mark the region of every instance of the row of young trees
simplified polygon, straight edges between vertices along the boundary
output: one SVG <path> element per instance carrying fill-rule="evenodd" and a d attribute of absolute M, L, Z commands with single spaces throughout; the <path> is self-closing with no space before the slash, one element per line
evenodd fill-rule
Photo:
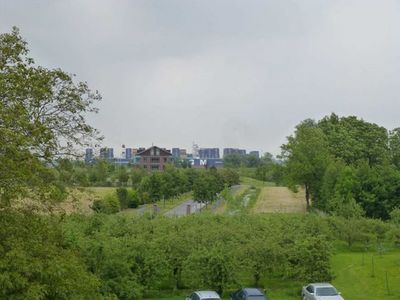
<path fill-rule="evenodd" d="M 241 175 L 263 181 L 275 182 L 280 183 L 282 175 L 280 166 L 281 162 L 280 160 L 276 158 L 270 153 L 266 152 L 260 158 L 256 156 L 249 154 L 245 155 L 237 154 L 231 154 L 224 156 L 224 166 L 226 167 L 235 169 L 239 171 Z"/>
<path fill-rule="evenodd" d="M 122 209 L 131 208 L 135 208 L 139 205 L 156 202 L 162 199 L 167 200 L 187 192 L 193 192 L 193 199 L 207 204 L 216 200 L 218 194 L 226 187 L 239 184 L 239 175 L 236 171 L 229 169 L 218 170 L 214 168 L 206 170 L 197 170 L 189 168 L 183 169 L 177 168 L 173 166 L 168 166 L 164 172 L 155 172 L 151 173 L 134 169 L 130 170 L 135 174 L 135 179 L 132 183 L 130 188 L 122 187 L 117 188 L 114 194 L 107 195 L 102 199 L 94 201 L 93 209 L 98 212 L 113 213 L 117 212 Z"/>
<path fill-rule="evenodd" d="M 327 281 L 331 279 L 330 259 L 334 244 L 340 243 L 370 251 L 383 251 L 394 246 L 400 248 L 400 214 L 398 213 L 392 224 L 372 219 L 349 219 L 338 217 L 326 217 L 315 214 L 297 215 L 266 214 L 262 215 L 240 214 L 234 216 L 222 215 L 200 214 L 182 218 L 168 218 L 161 216 L 155 218 L 131 217 L 121 214 L 111 215 L 95 214 L 91 216 L 77 215 L 66 216 L 38 214 L 34 212 L 5 208 L 0 211 L 0 299 L 140 299 L 146 296 L 159 295 L 162 290 L 184 289 L 214 289 L 221 293 L 233 290 L 240 286 L 247 285 L 269 288 L 264 282 L 281 280 L 296 283 L 300 289 L 303 283 L 313 281 Z"/>
<path fill-rule="evenodd" d="M 370 217 L 388 219 L 392 211 L 400 206 L 400 128 L 389 131 L 382 127 L 353 116 L 343 118 L 333 114 L 317 122 L 310 120 L 305 120 L 297 126 L 294 135 L 288 137 L 288 142 L 282 146 L 282 157 L 284 161 L 282 168 L 286 184 L 294 188 L 300 184 L 305 190 L 307 205 L 332 213 L 348 217 L 364 215 Z"/>
<path fill-rule="evenodd" d="M 90 218 L 76 216 L 68 219 L 64 226 L 64 233 L 68 243 L 68 247 L 79 253 L 87 265 L 88 269 L 102 281 L 100 292 L 106 296 L 115 295 L 120 299 L 136 299 L 156 293 L 163 289 L 213 289 L 221 293 L 228 289 L 232 290 L 245 283 L 262 286 L 265 279 L 288 279 L 301 282 L 330 280 L 332 275 L 330 269 L 330 244 L 327 238 L 328 229 L 315 228 L 317 220 L 307 217 L 251 216 L 245 215 L 233 217 L 203 214 L 184 218 L 175 219 L 160 217 L 151 220 L 144 218 L 129 218 L 119 215 L 108 216 L 96 215 Z"/>

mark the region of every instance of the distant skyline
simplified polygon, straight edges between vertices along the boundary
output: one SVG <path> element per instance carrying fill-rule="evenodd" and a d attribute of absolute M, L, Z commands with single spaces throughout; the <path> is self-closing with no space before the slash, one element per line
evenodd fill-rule
<path fill-rule="evenodd" d="M 183 149 L 187 150 L 187 154 L 193 154 L 192 151 L 192 147 L 188 148 L 181 147 L 177 146 L 170 147 L 170 148 L 159 145 L 156 144 L 147 146 L 137 145 L 122 144 L 118 146 L 113 146 L 105 145 L 101 146 L 103 147 L 91 148 L 94 149 L 96 155 L 99 155 L 100 149 L 101 148 L 113 148 L 113 151 L 114 157 L 119 158 L 123 157 L 125 155 L 122 155 L 126 148 L 137 148 L 135 149 L 142 148 L 149 148 L 152 146 L 156 146 L 161 148 L 165 148 L 168 150 L 172 150 L 172 148 L 176 148 Z M 236 149 L 243 149 L 246 150 L 246 154 L 248 154 L 252 151 L 259 151 L 260 153 L 260 157 L 265 153 L 257 149 L 247 149 L 242 147 L 240 148 L 240 147 Z M 212 147 L 201 147 L 199 144 L 199 148 L 220 148 L 218 149 L 222 150 L 225 148 L 232 148 L 230 147 L 220 147 L 216 146 Z M 220 156 L 222 159 L 223 155 L 223 153 L 221 150 L 220 152 Z M 84 149 L 82 149 L 82 154 L 84 154 Z"/>
<path fill-rule="evenodd" d="M 179 147 L 190 150 L 193 141 L 204 147 L 231 147 L 279 154 L 280 146 L 298 123 L 307 118 L 318 119 L 333 112 L 341 115 L 355 115 L 390 129 L 400 126 L 400 0 L 337 0 L 333 1 L 315 0 L 294 1 L 290 0 L 218 0 L 170 0 L 166 1 L 148 0 L 117 1 L 93 0 L 56 1 L 0 0 L 0 32 L 9 32 L 12 26 L 19 27 L 31 50 L 30 54 L 38 64 L 51 68 L 59 67 L 68 72 L 76 74 L 79 80 L 87 81 L 91 89 L 99 90 L 103 97 L 98 115 L 90 117 L 90 121 L 105 136 L 104 145 L 116 148 L 124 144 L 148 147 L 153 144 L 168 148 Z"/>

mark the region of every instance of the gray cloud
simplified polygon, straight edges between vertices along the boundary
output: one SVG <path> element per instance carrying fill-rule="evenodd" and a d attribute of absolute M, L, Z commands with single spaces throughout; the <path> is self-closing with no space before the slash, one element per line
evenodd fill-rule
<path fill-rule="evenodd" d="M 108 145 L 148 146 L 152 143 L 167 147 L 178 146 L 189 148 L 193 140 L 204 146 L 230 146 L 276 152 L 297 123 L 306 118 L 319 118 L 333 111 L 343 115 L 354 114 L 390 128 L 399 127 L 400 57 L 400 2 L 393 0 L 281 1 L 232 0 L 162 1 L 77 1 L 12 1 L 0 0 L 0 27 L 2 32 L 9 31 L 12 25 L 19 26 L 38 63 L 51 67 L 60 67 L 66 71 L 78 74 L 78 79 L 87 81 L 92 88 L 100 90 L 104 99 L 100 106 L 100 114 L 90 119 L 103 133 Z"/>

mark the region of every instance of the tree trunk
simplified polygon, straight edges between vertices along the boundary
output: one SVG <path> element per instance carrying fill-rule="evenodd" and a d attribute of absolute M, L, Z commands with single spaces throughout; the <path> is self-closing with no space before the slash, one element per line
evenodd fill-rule
<path fill-rule="evenodd" d="M 259 282 L 261 278 L 260 274 L 256 271 L 254 275 L 254 281 L 255 287 L 258 287 L 259 286 Z"/>
<path fill-rule="evenodd" d="M 305 185 L 305 189 L 306 205 L 307 211 L 311 210 L 310 209 L 310 192 L 309 187 L 306 183 Z"/>

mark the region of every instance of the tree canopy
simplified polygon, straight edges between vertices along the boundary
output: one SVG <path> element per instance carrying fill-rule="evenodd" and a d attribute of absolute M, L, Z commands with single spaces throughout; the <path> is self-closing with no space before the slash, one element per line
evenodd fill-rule
<path fill-rule="evenodd" d="M 29 192 L 29 198 L 33 199 L 37 194 L 42 199 L 50 199 L 57 188 L 55 173 L 47 167 L 52 164 L 57 156 L 73 155 L 75 147 L 84 146 L 99 137 L 97 130 L 88 124 L 85 117 L 90 113 L 98 112 L 94 104 L 102 98 L 97 91 L 92 92 L 86 83 L 74 81 L 74 76 L 59 69 L 50 69 L 36 65 L 34 61 L 29 55 L 27 44 L 20 35 L 18 29 L 14 27 L 11 33 L 0 34 L 0 201 L 0 205 L 10 205 L 11 198 L 26 197 Z"/>
<path fill-rule="evenodd" d="M 311 198 L 313 207 L 346 217 L 366 215 L 371 217 L 388 219 L 391 211 L 399 206 L 400 192 L 399 180 L 400 176 L 399 160 L 400 156 L 400 132 L 398 128 L 390 131 L 376 124 L 367 122 L 354 116 L 342 117 L 332 114 L 316 122 L 312 120 L 305 120 L 297 126 L 294 134 L 288 138 L 287 143 L 282 146 L 284 181 L 290 186 L 300 185 L 305 188 L 307 205 Z"/>

